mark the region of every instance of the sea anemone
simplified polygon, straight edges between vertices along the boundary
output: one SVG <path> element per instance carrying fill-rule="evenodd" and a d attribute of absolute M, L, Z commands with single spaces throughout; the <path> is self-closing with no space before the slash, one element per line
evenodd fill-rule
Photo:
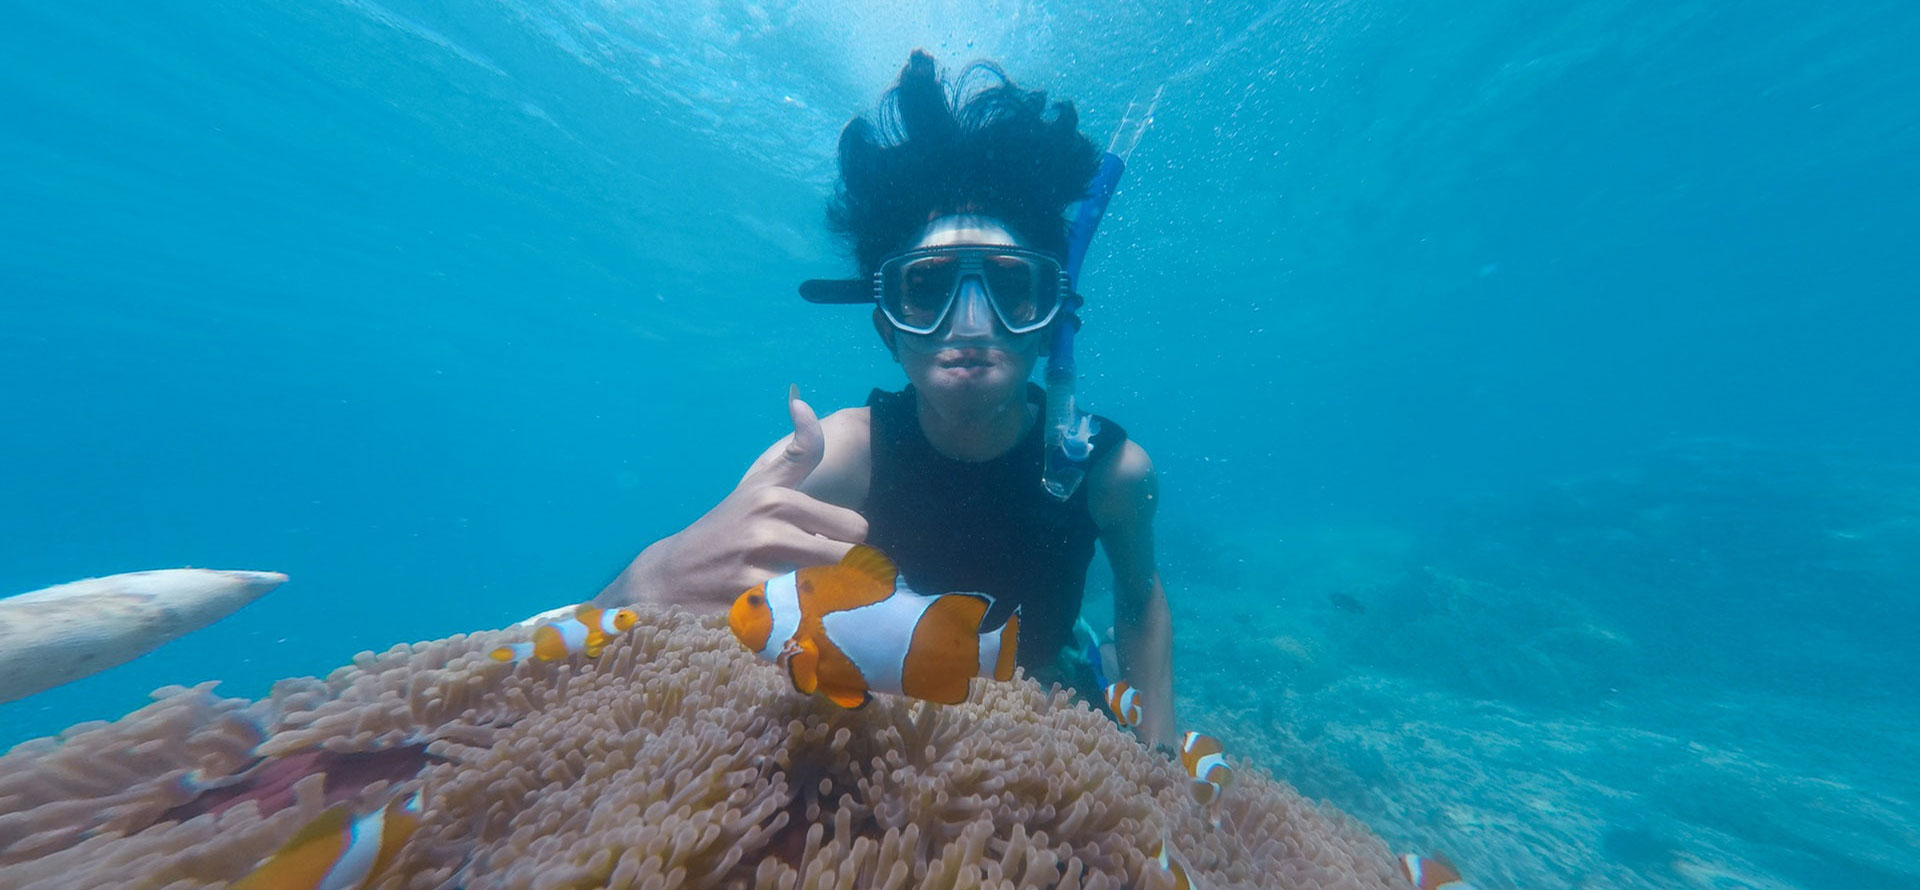
<path fill-rule="evenodd" d="M 154 703 L 112 723 L 87 724 L 0 756 L 0 886 L 20 889 L 217 887 L 244 874 L 334 801 L 363 809 L 421 788 L 422 824 L 372 886 L 384 890 L 530 888 L 1080 888 L 1171 887 L 1170 876 L 1147 854 L 1164 838 L 1202 887 L 1391 888 L 1399 881 L 1385 846 L 1360 824 L 1249 768 L 1210 813 L 1193 804 L 1182 769 L 1080 702 L 1026 680 L 978 683 L 973 701 L 948 707 L 886 696 L 855 712 L 795 692 L 779 672 L 740 648 L 719 619 L 673 609 L 652 611 L 597 658 L 502 664 L 486 654 L 524 631 L 485 632 L 362 654 L 327 678 L 283 681 L 261 702 L 220 698 L 208 686 L 160 690 Z"/>

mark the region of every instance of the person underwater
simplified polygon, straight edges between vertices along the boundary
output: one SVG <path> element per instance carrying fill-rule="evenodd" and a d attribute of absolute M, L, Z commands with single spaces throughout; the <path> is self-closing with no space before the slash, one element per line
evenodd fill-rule
<path fill-rule="evenodd" d="M 804 568 L 775 577 L 742 593 L 729 610 L 728 623 L 736 638 L 762 658 L 782 665 L 796 690 L 808 695 L 817 690 L 841 707 L 858 708 L 870 701 L 872 692 L 892 693 L 948 704 L 966 701 L 973 676 L 1005 681 L 1012 677 L 1019 622 L 1017 609 L 992 622 L 986 622 L 994 604 L 992 598 L 964 592 L 925 596 L 903 586 L 893 563 L 873 547 L 857 545 L 836 565 Z"/>
<path fill-rule="evenodd" d="M 836 565 L 858 543 L 883 551 L 912 591 L 976 591 L 1000 609 L 1019 608 L 1014 659 L 1038 683 L 1068 686 L 1097 702 L 1102 692 L 1073 638 L 1097 544 L 1113 567 L 1117 671 L 1142 699 L 1141 739 L 1172 749 L 1178 742 L 1172 696 L 1171 615 L 1153 555 L 1153 523 L 1160 493 L 1150 458 L 1118 422 L 1077 410 L 1051 411 L 1055 386 L 1044 391 L 1033 382 L 1043 358 L 1054 361 L 1079 324 L 1074 274 L 1093 228 L 1069 223 L 1069 210 L 1111 193 L 1118 176 L 1079 129 L 1073 106 L 1019 87 L 993 65 L 977 64 L 949 83 L 929 54 L 915 51 L 876 116 L 854 118 L 839 137 L 839 182 L 828 208 L 829 224 L 851 250 L 855 277 L 805 282 L 800 295 L 812 302 L 863 306 L 880 343 L 904 372 L 906 386 L 821 417 L 789 387 L 787 405 L 792 433 L 765 450 L 725 498 L 685 528 L 644 548 L 594 601 L 606 607 L 646 601 L 725 613 L 745 591 L 802 568 Z M 788 663 L 802 681 L 813 658 L 814 681 L 851 701 L 890 684 L 835 685 L 825 642 L 848 642 L 825 624 L 820 638 L 802 637 Z M 1050 473 L 1054 450 L 1070 461 L 1069 474 Z"/>

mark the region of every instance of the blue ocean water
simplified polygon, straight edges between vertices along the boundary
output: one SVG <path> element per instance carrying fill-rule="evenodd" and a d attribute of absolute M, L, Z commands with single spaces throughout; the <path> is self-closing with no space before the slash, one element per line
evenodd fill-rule
<path fill-rule="evenodd" d="M 1181 717 L 1372 824 L 1398 848 L 1448 849 L 1482 887 L 1895 887 L 1920 878 L 1920 688 L 1912 635 L 1920 570 L 1920 275 L 1912 268 L 1920 189 L 1920 9 L 1901 3 L 1038 3 L 372 2 L 158 5 L 31 2 L 10 6 L 0 48 L 0 594 L 120 571 L 187 565 L 281 570 L 294 580 L 236 616 L 124 667 L 0 709 L 0 746 L 135 708 L 155 686 L 220 679 L 227 694 L 258 695 L 276 677 L 327 672 L 361 650 L 505 623 L 594 593 L 637 549 L 699 516 L 782 429 L 789 382 L 826 410 L 901 382 L 860 312 L 801 304 L 794 283 L 847 268 L 821 223 L 838 126 L 871 106 L 916 45 L 955 68 L 981 57 L 1077 103 L 1089 133 L 1112 133 L 1133 101 L 1162 96 L 1088 264 L 1083 394 L 1146 445 L 1162 478 L 1160 559 L 1174 605 Z"/>

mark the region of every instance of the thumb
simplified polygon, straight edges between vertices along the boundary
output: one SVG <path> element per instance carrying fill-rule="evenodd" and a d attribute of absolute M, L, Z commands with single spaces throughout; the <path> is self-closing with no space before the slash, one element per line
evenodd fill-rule
<path fill-rule="evenodd" d="M 813 409 L 800 398 L 797 386 L 790 386 L 788 397 L 788 408 L 794 431 L 786 446 L 775 453 L 756 481 L 766 485 L 797 487 L 821 462 L 825 451 L 824 435 L 819 421 Z"/>

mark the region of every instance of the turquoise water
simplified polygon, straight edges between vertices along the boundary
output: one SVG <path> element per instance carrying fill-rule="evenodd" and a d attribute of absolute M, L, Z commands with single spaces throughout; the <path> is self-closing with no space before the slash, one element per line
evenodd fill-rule
<path fill-rule="evenodd" d="M 981 56 L 1078 104 L 1090 133 L 1111 133 L 1133 99 L 1163 94 L 1088 264 L 1083 393 L 1148 447 L 1162 476 L 1161 563 L 1174 603 L 1182 719 L 1370 822 L 1398 848 L 1448 849 L 1482 887 L 1899 887 L 1920 878 L 1919 661 L 1911 652 L 1920 566 L 1920 307 L 1912 247 L 1920 233 L 1919 9 L 1904 3 L 934 3 L 354 3 L 14 4 L 0 33 L 0 468 L 0 593 L 120 571 L 187 565 L 284 570 L 293 581 L 237 616 L 120 669 L 0 709 L 0 746 L 129 710 L 156 686 L 220 678 L 227 694 L 260 694 L 274 677 L 325 672 L 360 650 L 502 624 L 593 593 L 635 552 L 716 502 L 782 424 L 788 382 L 828 409 L 901 382 L 860 312 L 801 304 L 794 283 L 846 270 L 821 221 L 838 126 L 873 104 L 915 45 L 955 66 Z"/>

